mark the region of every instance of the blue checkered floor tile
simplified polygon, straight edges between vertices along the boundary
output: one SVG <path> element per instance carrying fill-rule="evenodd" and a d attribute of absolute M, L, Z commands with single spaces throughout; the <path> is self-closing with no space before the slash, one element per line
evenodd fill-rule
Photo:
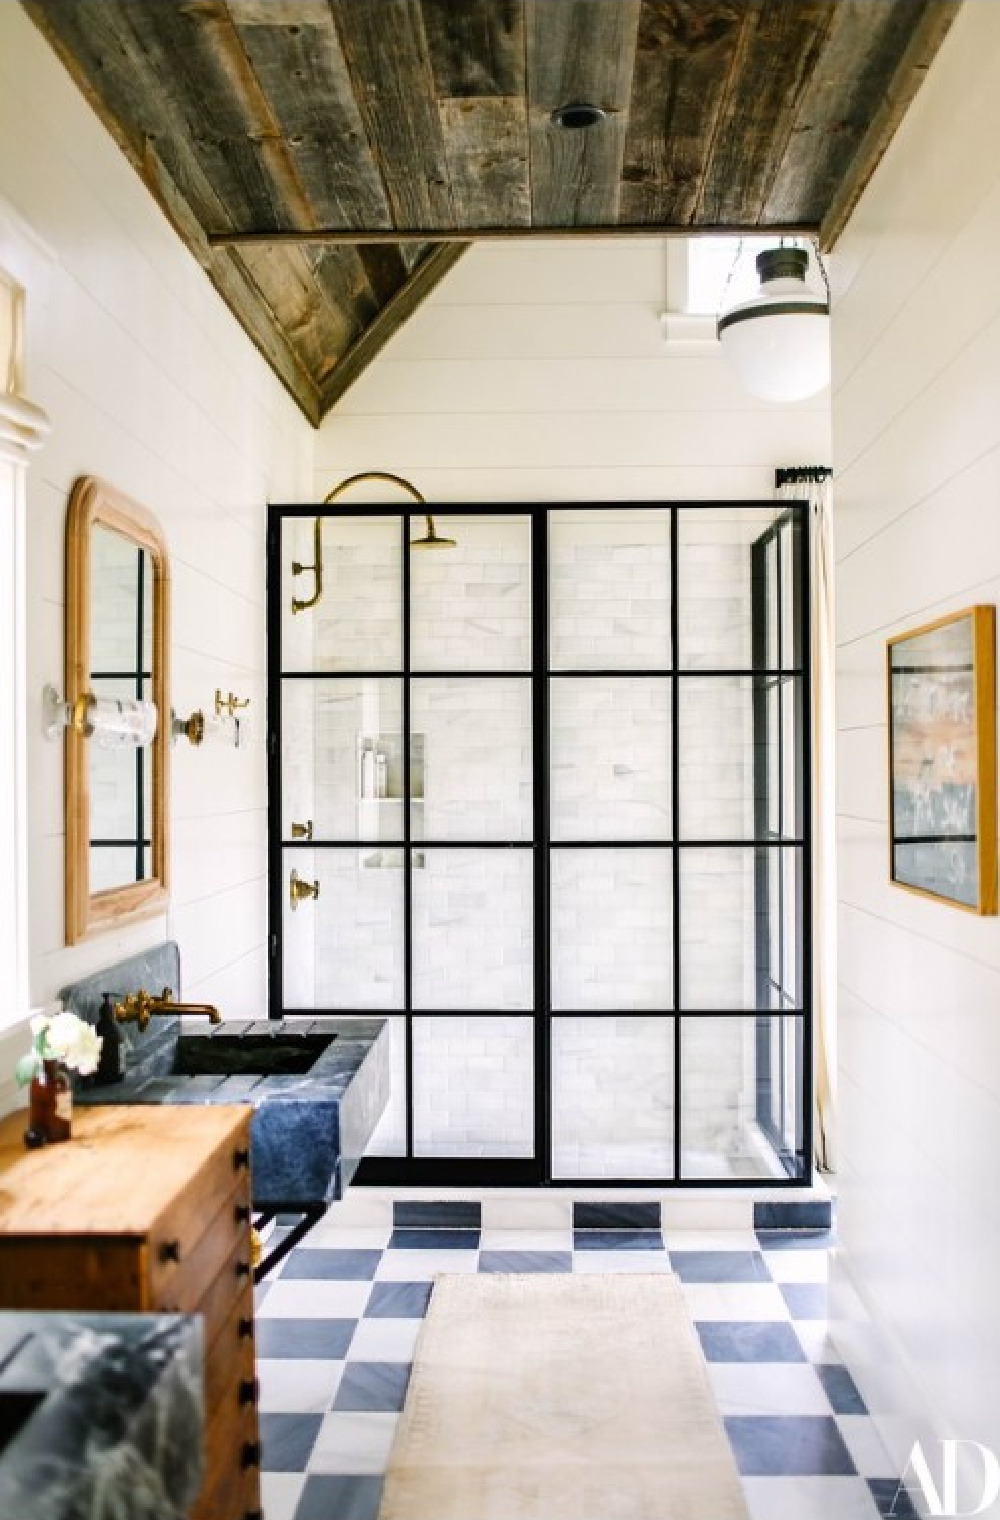
<path fill-rule="evenodd" d="M 410 1374 L 417 1336 L 436 1272 L 674 1271 L 679 1279 L 706 1356 L 713 1391 L 742 1476 L 752 1520 L 873 1520 L 910 1513 L 857 1388 L 825 1332 L 828 1231 L 762 1229 L 752 1232 L 667 1231 L 655 1228 L 655 1205 L 586 1205 L 564 1228 L 483 1230 L 478 1204 L 396 1204 L 394 1225 L 349 1228 L 332 1211 L 258 1290 L 257 1331 L 265 1520 L 376 1520 L 383 1476 Z"/>

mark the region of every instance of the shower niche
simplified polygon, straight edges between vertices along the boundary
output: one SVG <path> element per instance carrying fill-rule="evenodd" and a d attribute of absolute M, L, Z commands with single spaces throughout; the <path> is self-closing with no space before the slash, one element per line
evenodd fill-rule
<path fill-rule="evenodd" d="M 438 509 L 434 519 L 411 507 L 273 507 L 269 539 L 270 1013 L 387 1016 L 392 1030 L 393 1096 L 360 1177 L 383 1183 L 800 1183 L 810 1175 L 810 1072 L 806 508 L 771 502 Z M 318 597 L 303 596 L 301 569 L 313 555 L 323 564 Z M 292 870 L 317 892 L 289 894 Z"/>

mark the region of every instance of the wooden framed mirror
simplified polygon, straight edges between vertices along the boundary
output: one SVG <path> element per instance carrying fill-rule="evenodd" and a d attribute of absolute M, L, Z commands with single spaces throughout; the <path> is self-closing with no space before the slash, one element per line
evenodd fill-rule
<path fill-rule="evenodd" d="M 169 575 L 166 545 L 158 523 L 149 512 L 97 477 L 82 477 L 72 487 L 67 516 L 66 559 L 65 697 L 71 712 L 87 697 L 153 701 L 157 711 L 156 734 L 148 747 L 110 746 L 70 724 L 65 733 L 66 890 L 65 895 L 65 939 L 71 945 L 100 931 L 156 912 L 166 903 L 168 886 L 168 782 L 170 731 L 168 664 L 169 632 Z"/>

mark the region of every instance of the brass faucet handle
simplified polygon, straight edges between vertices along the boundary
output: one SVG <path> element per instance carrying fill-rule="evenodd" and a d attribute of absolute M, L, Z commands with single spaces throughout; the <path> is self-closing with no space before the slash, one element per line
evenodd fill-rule
<path fill-rule="evenodd" d="M 292 821 L 291 826 L 291 835 L 292 839 L 296 839 L 310 841 L 313 839 L 313 819 L 308 819 L 303 823 Z"/>
<path fill-rule="evenodd" d="M 297 909 L 300 902 L 310 899 L 318 899 L 320 892 L 320 883 L 318 879 L 312 882 L 307 881 L 299 876 L 297 871 L 293 869 L 290 876 L 289 889 L 290 904 L 293 911 Z"/>

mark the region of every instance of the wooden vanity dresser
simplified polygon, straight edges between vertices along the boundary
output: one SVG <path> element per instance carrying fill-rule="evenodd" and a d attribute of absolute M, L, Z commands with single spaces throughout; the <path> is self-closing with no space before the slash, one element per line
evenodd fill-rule
<path fill-rule="evenodd" d="M 29 1152 L 22 1143 L 27 1114 L 17 1112 L 0 1121 L 0 1308 L 200 1313 L 204 1318 L 205 1374 L 204 1482 L 190 1516 L 196 1520 L 260 1520 L 259 1443 L 253 1331 L 253 1293 L 250 1249 L 249 1108 L 236 1106 L 148 1105 L 76 1108 L 72 1140 Z"/>

